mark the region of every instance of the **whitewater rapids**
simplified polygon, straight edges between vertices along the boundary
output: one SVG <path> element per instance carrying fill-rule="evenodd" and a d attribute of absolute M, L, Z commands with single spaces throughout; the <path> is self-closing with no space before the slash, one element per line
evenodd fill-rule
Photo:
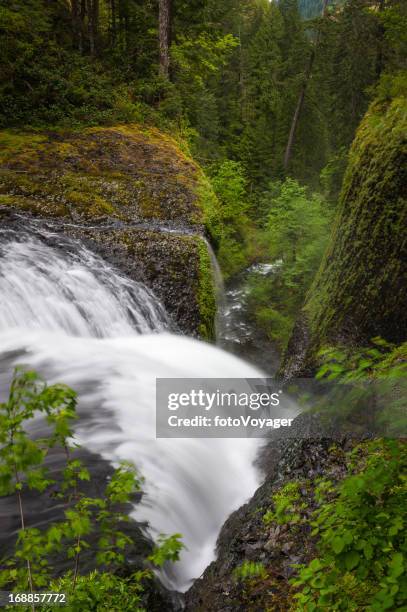
<path fill-rule="evenodd" d="M 162 576 L 163 583 L 172 588 L 185 591 L 213 559 L 216 539 L 221 526 L 230 513 L 248 499 L 259 485 L 259 476 L 253 464 L 261 442 L 255 439 L 155 439 L 155 378 L 259 377 L 263 374 L 256 368 L 214 346 L 189 338 L 168 333 L 173 328 L 170 318 L 156 296 L 142 284 L 131 281 L 80 244 L 64 239 L 47 244 L 47 234 L 2 230 L 0 234 L 0 386 L 2 399 L 14 365 L 21 364 L 36 369 L 51 383 L 64 382 L 78 392 L 80 417 L 76 427 L 76 439 L 88 451 L 99 454 L 114 465 L 123 460 L 132 461 L 145 479 L 142 502 L 134 506 L 133 515 L 137 521 L 147 522 L 150 535 L 181 533 L 186 547 L 179 561 Z"/>

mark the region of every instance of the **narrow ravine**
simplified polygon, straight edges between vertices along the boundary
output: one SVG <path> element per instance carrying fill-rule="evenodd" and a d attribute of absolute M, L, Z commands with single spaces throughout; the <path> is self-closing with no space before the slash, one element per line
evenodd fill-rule
<path fill-rule="evenodd" d="M 273 344 L 250 316 L 248 305 L 248 290 L 247 285 L 249 277 L 258 273 L 256 266 L 251 266 L 226 284 L 223 288 L 223 298 L 220 303 L 221 307 L 219 317 L 219 344 L 223 349 L 244 359 L 255 365 L 271 376 L 275 374 L 279 365 L 279 352 Z M 269 264 L 272 270 L 273 264 Z"/>

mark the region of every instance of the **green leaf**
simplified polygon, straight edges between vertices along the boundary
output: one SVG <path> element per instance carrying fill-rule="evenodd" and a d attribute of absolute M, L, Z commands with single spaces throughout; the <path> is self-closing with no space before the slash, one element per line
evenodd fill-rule
<path fill-rule="evenodd" d="M 347 570 L 349 570 L 349 571 L 353 569 L 359 564 L 360 558 L 359 554 L 355 551 L 348 551 L 344 556 L 345 565 Z"/>
<path fill-rule="evenodd" d="M 332 541 L 331 545 L 333 550 L 336 554 L 340 554 L 344 549 L 346 544 L 343 538 L 339 536 L 335 536 Z"/>
<path fill-rule="evenodd" d="M 310 562 L 309 567 L 313 572 L 319 571 L 323 567 L 321 562 L 320 559 L 316 558 L 317 559 L 314 559 Z"/>
<path fill-rule="evenodd" d="M 404 570 L 404 561 L 403 554 L 399 552 L 393 555 L 390 564 L 390 571 L 389 573 L 391 577 L 396 578 L 397 578 L 403 574 Z"/>
<path fill-rule="evenodd" d="M 373 548 L 370 542 L 369 541 L 364 545 L 363 550 L 364 554 L 367 560 L 368 560 L 372 559 L 373 555 Z"/>

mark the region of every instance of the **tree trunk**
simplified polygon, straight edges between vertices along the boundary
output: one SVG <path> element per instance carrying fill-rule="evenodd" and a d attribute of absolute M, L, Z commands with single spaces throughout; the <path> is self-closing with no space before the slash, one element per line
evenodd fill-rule
<path fill-rule="evenodd" d="M 89 0 L 89 8 L 88 12 L 89 18 L 89 30 L 90 52 L 91 55 L 96 55 L 98 38 L 99 24 L 99 0 Z"/>
<path fill-rule="evenodd" d="M 110 4 L 111 12 L 111 40 L 113 45 L 115 44 L 116 40 L 116 0 L 111 0 Z"/>
<path fill-rule="evenodd" d="M 160 74 L 169 79 L 170 59 L 171 28 L 171 0 L 159 0 L 159 44 Z"/>
<path fill-rule="evenodd" d="M 71 14 L 72 24 L 73 40 L 74 46 L 80 50 L 80 28 L 79 7 L 78 0 L 71 0 Z"/>
<path fill-rule="evenodd" d="M 321 30 L 318 26 L 316 38 L 309 60 L 307 68 L 304 75 L 303 81 L 299 95 L 291 126 L 287 144 L 284 157 L 284 169 L 287 170 L 290 162 L 295 136 L 295 134 L 304 103 L 306 91 L 311 75 L 316 53 L 319 43 Z M 322 17 L 325 16 L 328 0 L 323 0 Z"/>
<path fill-rule="evenodd" d="M 84 49 L 84 32 L 85 28 L 84 28 L 86 12 L 86 0 L 80 0 L 79 20 L 78 21 L 79 29 L 78 33 L 79 39 L 79 43 L 78 47 L 80 52 L 83 53 Z"/>
<path fill-rule="evenodd" d="M 119 35 L 120 45 L 122 52 L 126 52 L 127 48 L 128 20 L 128 3 L 124 0 L 119 0 L 118 10 L 119 16 L 118 14 L 119 20 Z"/>

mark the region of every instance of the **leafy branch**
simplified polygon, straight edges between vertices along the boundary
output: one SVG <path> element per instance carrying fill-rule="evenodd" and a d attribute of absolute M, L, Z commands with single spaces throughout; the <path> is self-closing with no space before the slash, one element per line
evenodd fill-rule
<path fill-rule="evenodd" d="M 132 542 L 131 538 L 118 527 L 130 520 L 124 509 L 132 500 L 135 493 L 141 491 L 142 480 L 131 463 L 123 462 L 112 474 L 101 497 L 87 496 L 80 484 L 92 480 L 89 472 L 80 460 L 72 456 L 75 449 L 73 424 L 77 416 L 76 412 L 77 396 L 73 390 L 61 384 L 49 386 L 34 372 L 16 368 L 7 401 L 0 404 L 0 496 L 15 496 L 20 519 L 20 527 L 13 555 L 3 560 L 0 572 L 0 587 L 23 592 L 27 587 L 31 594 L 52 584 L 54 588 L 70 593 L 72 609 L 85 595 L 86 591 L 96 598 L 110 585 L 119 591 L 128 588 L 127 579 L 112 578 L 125 564 L 125 550 Z M 45 493 L 53 486 L 53 495 L 64 504 L 64 518 L 41 530 L 27 525 L 24 496 L 27 489 Z M 180 533 L 168 537 L 162 536 L 148 559 L 149 565 L 160 567 L 167 561 L 177 561 L 183 546 Z M 97 566 L 105 568 L 103 573 L 95 572 L 84 576 L 80 573 L 82 552 L 91 547 L 90 536 L 95 533 L 97 537 L 95 560 Z M 44 462 L 51 449 L 61 449 L 65 456 L 65 462 L 55 479 L 51 479 Z M 72 568 L 56 582 L 51 562 L 55 555 L 65 555 L 72 563 Z M 33 439 L 29 431 L 30 423 L 38 417 L 44 417 L 50 429 L 48 437 Z M 139 602 L 143 581 L 153 575 L 148 568 L 134 574 L 138 586 L 130 589 L 132 606 Z M 28 607 L 35 611 L 34 603 Z"/>

